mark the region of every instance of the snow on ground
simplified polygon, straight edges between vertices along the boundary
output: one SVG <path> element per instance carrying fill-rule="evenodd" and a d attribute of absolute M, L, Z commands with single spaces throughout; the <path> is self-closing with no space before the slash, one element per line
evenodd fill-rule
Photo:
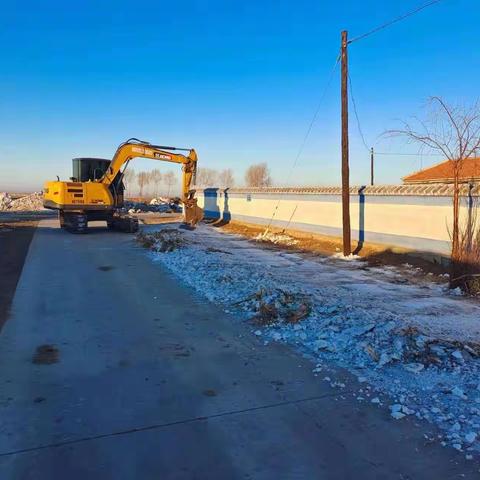
<path fill-rule="evenodd" d="M 270 232 L 265 232 L 257 235 L 254 239 L 259 242 L 272 243 L 276 245 L 281 245 L 292 246 L 298 244 L 298 240 L 294 239 L 294 238 L 289 236 L 289 235 Z"/>
<path fill-rule="evenodd" d="M 345 388 L 345 384 L 324 375 L 333 364 L 344 367 L 357 376 L 360 385 L 354 394 L 359 401 L 366 401 L 389 408 L 393 420 L 412 415 L 438 425 L 445 434 L 438 440 L 465 452 L 468 459 L 474 450 L 480 451 L 480 306 L 474 301 L 452 295 L 441 285 L 420 278 L 418 270 L 411 267 L 411 275 L 407 278 L 395 267 L 368 267 L 362 260 L 348 261 L 334 257 L 327 258 L 265 247 L 236 235 L 226 234 L 211 226 L 201 225 L 194 231 L 179 230 L 187 243 L 169 253 L 153 252 L 152 257 L 163 264 L 184 282 L 212 301 L 252 322 L 252 332 L 266 343 L 273 341 L 285 342 L 299 349 L 316 363 L 314 373 L 338 388 Z M 178 225 L 146 226 L 144 232 L 152 232 Z"/>

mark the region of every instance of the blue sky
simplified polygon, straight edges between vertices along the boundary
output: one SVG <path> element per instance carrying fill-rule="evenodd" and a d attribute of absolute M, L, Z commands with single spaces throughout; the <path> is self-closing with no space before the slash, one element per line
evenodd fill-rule
<path fill-rule="evenodd" d="M 292 165 L 338 53 L 341 29 L 347 29 L 351 38 L 421 4 L 422 0 L 387 1 L 383 0 L 307 1 L 136 1 L 4 1 L 2 7 L 0 78 L 0 189 L 19 190 L 40 189 L 44 180 L 71 176 L 71 158 L 79 156 L 111 157 L 118 143 L 133 136 L 158 143 L 197 148 L 202 167 L 234 169 L 238 183 L 242 183 L 244 170 L 252 163 L 267 161 L 276 184 L 339 184 L 340 151 L 339 73 L 337 69 L 299 163 L 290 176 Z M 445 0 L 408 19 L 350 46 L 350 69 L 357 108 L 367 142 L 382 151 L 417 152 L 401 141 L 383 140 L 375 144 L 379 134 L 413 115 L 420 114 L 428 96 L 441 94 L 448 102 L 474 102 L 478 96 L 480 3 L 476 0 Z M 437 160 L 432 157 L 384 157 L 378 157 L 377 176 L 378 183 L 398 183 L 401 176 Z M 351 160 L 352 184 L 365 184 L 369 177 L 369 156 L 359 137 L 354 117 L 351 109 Z M 157 167 L 164 171 L 171 166 L 136 159 L 135 170 Z"/>

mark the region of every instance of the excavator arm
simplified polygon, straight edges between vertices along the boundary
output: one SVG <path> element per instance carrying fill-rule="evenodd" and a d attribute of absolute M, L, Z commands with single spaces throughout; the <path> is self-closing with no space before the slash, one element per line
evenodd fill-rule
<path fill-rule="evenodd" d="M 203 217 L 203 210 L 197 206 L 197 199 L 194 198 L 195 191 L 190 188 L 195 179 L 197 164 L 197 156 L 195 150 L 164 146 L 153 145 L 149 143 L 135 139 L 130 139 L 119 146 L 107 170 L 99 182 L 109 186 L 117 179 L 119 175 L 123 177 L 122 167 L 132 159 L 137 157 L 146 158 L 180 164 L 182 165 L 182 185 L 181 200 L 184 206 L 184 214 L 186 223 L 193 226 L 199 222 Z M 173 153 L 173 151 L 188 151 L 188 155 Z"/>

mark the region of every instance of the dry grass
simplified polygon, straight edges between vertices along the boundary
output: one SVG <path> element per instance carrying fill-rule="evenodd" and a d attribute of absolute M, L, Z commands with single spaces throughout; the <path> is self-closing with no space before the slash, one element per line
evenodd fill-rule
<path fill-rule="evenodd" d="M 459 288 L 467 294 L 474 296 L 480 295 L 480 226 L 478 220 L 478 204 L 477 199 L 472 199 L 469 207 L 468 216 L 463 227 L 459 229 L 458 250 L 456 253 L 452 246 L 452 262 L 450 276 L 450 288 Z"/>
<path fill-rule="evenodd" d="M 440 263 L 442 259 L 436 256 L 415 252 L 404 248 L 368 243 L 361 245 L 351 242 L 358 255 L 363 258 L 368 266 L 394 265 L 402 269 L 405 264 L 420 268 L 425 272 L 440 276 L 431 278 L 433 280 L 444 281 L 441 275 L 449 272 L 448 263 Z M 295 243 L 288 245 L 283 244 L 279 245 L 269 242 L 261 242 L 265 247 L 275 249 L 288 250 L 316 255 L 329 256 L 342 251 L 342 238 L 334 237 L 291 229 L 286 230 L 276 227 L 270 227 L 269 231 L 273 234 L 287 234 L 289 238 L 294 239 Z M 265 231 L 265 226 L 236 221 L 232 221 L 219 227 L 227 233 L 238 234 L 251 239 L 262 235 Z M 408 275 L 408 269 L 404 272 Z"/>
<path fill-rule="evenodd" d="M 452 265 L 450 287 L 455 288 L 460 287 L 466 293 L 473 296 L 480 296 L 480 228 L 474 236 L 463 233 L 461 233 L 458 257 L 452 261 Z"/>
<path fill-rule="evenodd" d="M 261 289 L 246 300 L 253 301 L 256 312 L 253 320 L 256 324 L 264 326 L 268 325 L 272 325 L 279 322 L 295 324 L 308 317 L 311 312 L 311 299 L 306 295 L 299 293 L 293 293 L 278 289 L 273 292 L 267 292 L 265 289 Z"/>
<path fill-rule="evenodd" d="M 166 228 L 159 231 L 151 233 L 147 233 L 141 232 L 137 234 L 136 241 L 144 247 L 157 252 L 170 252 L 182 247 L 186 242 L 185 238 L 177 229 Z"/>

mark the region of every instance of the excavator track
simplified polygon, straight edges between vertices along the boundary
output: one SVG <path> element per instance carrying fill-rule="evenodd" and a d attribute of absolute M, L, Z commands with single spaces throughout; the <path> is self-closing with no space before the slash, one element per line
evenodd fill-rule
<path fill-rule="evenodd" d="M 88 219 L 86 213 L 68 212 L 60 212 L 60 226 L 70 233 L 81 234 L 87 233 L 88 229 Z"/>
<path fill-rule="evenodd" d="M 125 215 L 115 215 L 107 221 L 107 225 L 109 229 L 126 233 L 135 233 L 139 230 L 139 226 L 138 219 Z"/>

